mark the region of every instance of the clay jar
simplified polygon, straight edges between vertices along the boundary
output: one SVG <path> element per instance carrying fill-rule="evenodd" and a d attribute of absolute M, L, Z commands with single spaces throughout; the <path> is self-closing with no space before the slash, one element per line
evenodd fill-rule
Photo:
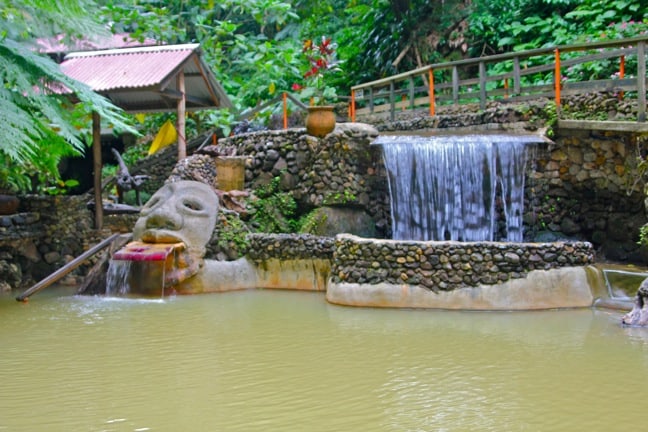
<path fill-rule="evenodd" d="M 336 118 L 333 110 L 334 106 L 312 106 L 308 107 L 308 114 L 306 118 L 306 129 L 308 134 L 317 137 L 323 137 L 335 129 Z"/>

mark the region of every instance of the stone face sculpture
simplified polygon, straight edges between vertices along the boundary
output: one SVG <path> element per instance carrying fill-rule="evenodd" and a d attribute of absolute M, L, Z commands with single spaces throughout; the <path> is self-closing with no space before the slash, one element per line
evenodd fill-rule
<path fill-rule="evenodd" d="M 622 317 L 622 324 L 636 326 L 648 326 L 648 278 L 641 283 L 635 298 L 635 303 L 631 311 Z"/>
<path fill-rule="evenodd" d="M 129 246 L 134 255 L 142 250 L 142 245 L 168 245 L 169 253 L 173 252 L 173 266 L 164 273 L 164 286 L 173 286 L 198 273 L 203 263 L 207 243 L 210 239 L 215 226 L 219 205 L 218 197 L 211 187 L 203 183 L 195 181 L 179 181 L 166 184 L 158 190 L 144 206 L 133 230 L 133 243 L 127 246 L 123 254 L 128 260 Z M 153 254 L 155 248 L 151 248 Z"/>

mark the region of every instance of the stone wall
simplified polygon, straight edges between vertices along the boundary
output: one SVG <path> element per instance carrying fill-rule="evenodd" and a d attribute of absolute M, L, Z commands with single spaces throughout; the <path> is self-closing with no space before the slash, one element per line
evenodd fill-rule
<path fill-rule="evenodd" d="M 377 136 L 377 131 L 369 125 L 340 123 L 333 132 L 321 139 L 306 135 L 304 129 L 290 129 L 286 131 L 265 131 L 233 136 L 219 141 L 220 145 L 235 147 L 238 155 L 246 155 L 245 188 L 254 189 L 267 184 L 275 177 L 280 177 L 280 188 L 284 191 L 289 191 L 295 199 L 301 212 L 324 206 L 341 206 L 358 209 L 369 214 L 379 229 L 385 230 L 389 224 L 389 197 L 380 148 L 370 145 Z"/>
<path fill-rule="evenodd" d="M 585 130 L 558 130 L 553 145 L 541 145 L 532 159 L 526 182 L 525 225 L 528 238 L 535 241 L 550 241 L 560 237 L 591 241 L 598 250 L 600 257 L 618 261 L 646 262 L 646 249 L 638 245 L 639 228 L 647 222 L 643 194 L 640 187 L 631 187 L 636 178 L 636 159 L 643 147 L 639 137 L 631 133 L 608 132 Z"/>
<path fill-rule="evenodd" d="M 429 242 L 364 239 L 347 235 L 339 235 L 336 239 L 331 275 L 333 283 L 380 284 L 378 283 L 420 285 L 432 290 L 450 291 L 458 288 L 497 284 L 512 279 L 524 278 L 530 271 L 555 269 L 563 267 L 585 266 L 594 262 L 594 251 L 591 244 L 584 242 L 536 243 L 462 242 Z"/>
<path fill-rule="evenodd" d="M 0 216 L 0 292 L 18 288 L 25 288 L 39 281 L 65 265 L 99 242 L 113 233 L 127 233 L 132 231 L 137 215 L 104 215 L 104 229 L 100 230 L 94 229 L 94 213 L 88 209 L 87 203 L 93 199 L 88 195 L 77 196 L 21 196 L 20 212 L 14 215 Z M 96 261 L 98 257 L 93 257 L 71 272 L 61 283 L 73 285 L 77 285 Z"/>
<path fill-rule="evenodd" d="M 11 288 L 24 287 L 45 277 L 64 265 L 110 233 L 109 231 L 99 232 L 93 230 L 93 214 L 86 208 L 87 196 L 54 196 L 48 197 L 28 196 L 22 198 L 18 214 L 1 217 L 0 238 L 0 279 L 5 282 L 0 289 L 7 290 Z M 77 281 L 73 278 L 69 277 L 70 284 Z M 78 269 L 77 274 L 88 268 Z"/>
<path fill-rule="evenodd" d="M 374 285 L 383 283 L 397 285 L 401 284 L 416 285 L 435 291 L 450 291 L 461 288 L 500 284 L 509 280 L 525 278 L 528 273 L 537 270 L 552 270 L 571 267 L 583 267 L 594 263 L 596 253 L 589 242 L 568 242 L 534 243 L 404 241 L 371 239 L 345 234 L 341 234 L 333 238 L 308 235 L 265 234 L 254 234 L 250 236 L 251 244 L 247 257 L 258 265 L 275 260 L 281 261 L 322 259 L 331 261 L 331 282 L 336 283 Z"/>

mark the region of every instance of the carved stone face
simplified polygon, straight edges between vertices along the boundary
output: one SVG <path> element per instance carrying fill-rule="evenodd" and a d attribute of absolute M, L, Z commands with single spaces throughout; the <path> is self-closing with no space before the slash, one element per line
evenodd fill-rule
<path fill-rule="evenodd" d="M 194 181 L 180 181 L 166 184 L 154 194 L 141 210 L 140 216 L 133 230 L 133 239 L 148 243 L 174 243 L 181 242 L 185 243 L 187 250 L 195 256 L 202 257 L 205 252 L 205 246 L 210 239 L 215 226 L 219 205 L 217 196 L 213 189 L 206 184 Z"/>

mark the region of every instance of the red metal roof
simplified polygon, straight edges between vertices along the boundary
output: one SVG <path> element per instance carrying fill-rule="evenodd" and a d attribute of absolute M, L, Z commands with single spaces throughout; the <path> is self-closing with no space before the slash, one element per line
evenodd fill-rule
<path fill-rule="evenodd" d="M 106 95 L 117 105 L 128 111 L 162 111 L 175 109 L 179 94 L 176 78 L 180 71 L 184 72 L 188 110 L 204 108 L 231 107 L 231 103 L 224 91 L 200 56 L 199 44 L 185 44 L 130 48 L 70 53 L 60 65 L 63 72 L 70 77 L 84 83 L 97 92 Z"/>

